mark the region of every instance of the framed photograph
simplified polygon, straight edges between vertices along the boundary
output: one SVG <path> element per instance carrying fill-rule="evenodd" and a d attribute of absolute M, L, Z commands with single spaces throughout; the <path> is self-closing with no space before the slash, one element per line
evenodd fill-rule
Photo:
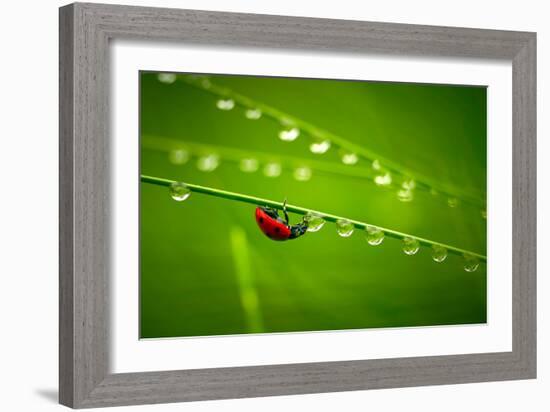
<path fill-rule="evenodd" d="M 77 3 L 60 8 L 60 403 L 75 408 L 266 396 L 534 378 L 536 374 L 536 143 L 536 35 L 532 33 Z"/>

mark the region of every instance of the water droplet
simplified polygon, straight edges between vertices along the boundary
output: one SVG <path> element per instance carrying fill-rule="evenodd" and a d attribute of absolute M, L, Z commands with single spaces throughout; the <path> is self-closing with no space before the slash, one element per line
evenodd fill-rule
<path fill-rule="evenodd" d="M 411 190 L 415 189 L 416 186 L 416 182 L 412 179 L 408 178 L 410 179 L 405 179 L 402 183 L 402 188 L 404 189 Z"/>
<path fill-rule="evenodd" d="M 235 103 L 234 100 L 230 99 L 218 99 L 216 103 L 216 107 L 221 110 L 227 111 L 231 110 L 235 107 Z"/>
<path fill-rule="evenodd" d="M 338 219 L 336 223 L 337 229 L 337 233 L 342 237 L 347 237 L 351 236 L 354 230 L 354 226 L 353 223 L 346 219 Z"/>
<path fill-rule="evenodd" d="M 281 175 L 282 169 L 281 165 L 279 163 L 273 162 L 268 162 L 264 167 L 263 172 L 265 176 L 270 177 L 277 177 Z"/>
<path fill-rule="evenodd" d="M 468 272 L 474 272 L 478 269 L 479 265 L 479 259 L 476 257 L 465 253 L 464 257 L 465 261 L 464 262 L 464 270 Z"/>
<path fill-rule="evenodd" d="M 293 128 L 289 128 L 281 130 L 278 135 L 281 140 L 284 141 L 290 142 L 295 140 L 299 137 L 300 133 L 299 129 L 295 127 L 291 127 Z"/>
<path fill-rule="evenodd" d="M 176 149 L 169 152 L 169 159 L 172 164 L 178 165 L 182 165 L 188 162 L 190 157 L 190 155 L 188 151 L 184 149 Z"/>
<path fill-rule="evenodd" d="M 391 185 L 392 181 L 391 173 L 387 172 L 386 173 L 374 176 L 374 180 L 375 184 L 379 186 L 387 186 Z"/>
<path fill-rule="evenodd" d="M 158 81 L 159 81 L 166 84 L 171 84 L 175 82 L 176 80 L 176 75 L 173 73 L 159 73 L 157 76 Z"/>
<path fill-rule="evenodd" d="M 317 140 L 311 143 L 309 147 L 311 152 L 315 154 L 323 154 L 327 152 L 331 146 L 331 142 L 329 140 L 323 139 L 325 140 Z"/>
<path fill-rule="evenodd" d="M 246 173 L 251 173 L 256 172 L 259 168 L 259 163 L 257 159 L 253 158 L 242 158 L 239 165 L 240 170 Z"/>
<path fill-rule="evenodd" d="M 383 231 L 379 228 L 374 226 L 368 225 L 367 225 L 365 230 L 367 242 L 371 245 L 376 246 L 376 245 L 380 245 L 383 241 L 385 237 L 385 235 Z"/>
<path fill-rule="evenodd" d="M 304 219 L 308 224 L 307 232 L 316 232 L 320 230 L 324 225 L 325 224 L 325 220 L 318 214 L 312 213 L 313 212 L 308 212 L 305 217 Z"/>
<path fill-rule="evenodd" d="M 411 202 L 414 198 L 414 194 L 412 190 L 408 189 L 400 189 L 397 193 L 398 200 L 402 202 Z"/>
<path fill-rule="evenodd" d="M 483 219 L 487 219 L 487 211 L 488 210 L 484 209 L 482 210 L 481 211 L 481 215 Z"/>
<path fill-rule="evenodd" d="M 295 169 L 293 174 L 294 178 L 298 181 L 307 181 L 311 179 L 312 175 L 312 171 L 309 167 L 303 166 Z"/>
<path fill-rule="evenodd" d="M 409 255 L 413 255 L 417 253 L 420 247 L 418 240 L 411 237 L 404 237 L 402 243 L 402 249 L 405 254 Z"/>
<path fill-rule="evenodd" d="M 348 165 L 353 165 L 357 164 L 359 160 L 358 156 L 354 153 L 350 152 L 342 151 L 340 153 L 340 157 L 343 164 Z"/>
<path fill-rule="evenodd" d="M 454 208 L 458 206 L 458 199 L 453 197 L 449 198 L 448 197 L 447 202 L 449 207 Z"/>
<path fill-rule="evenodd" d="M 245 116 L 247 119 L 254 120 L 260 119 L 262 115 L 262 111 L 259 109 L 247 109 L 245 112 Z"/>
<path fill-rule="evenodd" d="M 447 249 L 440 245 L 435 244 L 433 245 L 432 246 L 432 258 L 435 262 L 440 263 L 444 261 L 447 257 L 448 251 L 447 253 Z"/>
<path fill-rule="evenodd" d="M 377 170 L 381 170 L 381 165 L 379 160 L 378 159 L 374 159 L 372 163 L 372 167 L 373 169 L 379 171 Z"/>
<path fill-rule="evenodd" d="M 215 170 L 219 165 L 219 156 L 215 154 L 208 154 L 208 155 L 200 157 L 197 161 L 197 167 L 200 171 L 207 172 L 211 172 Z"/>
<path fill-rule="evenodd" d="M 170 186 L 169 190 L 172 198 L 177 201 L 185 201 L 191 195 L 191 191 L 185 183 L 181 182 L 173 182 Z"/>

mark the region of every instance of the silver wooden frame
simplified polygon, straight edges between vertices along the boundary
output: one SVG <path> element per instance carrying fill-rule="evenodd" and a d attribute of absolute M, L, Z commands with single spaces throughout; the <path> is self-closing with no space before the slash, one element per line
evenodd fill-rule
<path fill-rule="evenodd" d="M 60 8 L 60 378 L 60 403 L 76 408 L 296 394 L 533 378 L 536 374 L 536 39 L 535 33 L 335 20 L 265 15 L 243 14 L 76 3 Z M 118 374 L 109 374 L 108 319 L 108 270 L 109 98 L 109 39 L 135 39 L 302 50 L 326 50 L 360 53 L 381 53 L 505 59 L 513 63 L 513 347 L 511 352 L 241 367 Z"/>

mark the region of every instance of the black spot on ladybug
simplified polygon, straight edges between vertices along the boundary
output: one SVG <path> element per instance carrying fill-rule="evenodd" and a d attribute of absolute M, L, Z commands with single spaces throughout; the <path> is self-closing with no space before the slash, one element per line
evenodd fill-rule
<path fill-rule="evenodd" d="M 260 217 L 259 220 L 260 223 L 263 223 L 264 221 L 263 217 Z"/>
<path fill-rule="evenodd" d="M 276 233 L 279 233 L 280 232 L 280 228 L 278 227 L 276 227 L 275 230 Z"/>

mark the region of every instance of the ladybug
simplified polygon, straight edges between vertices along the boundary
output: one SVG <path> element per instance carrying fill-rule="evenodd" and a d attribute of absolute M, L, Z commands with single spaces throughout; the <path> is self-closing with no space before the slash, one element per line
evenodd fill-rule
<path fill-rule="evenodd" d="M 277 210 L 266 206 L 264 207 L 256 207 L 255 214 L 256 221 L 261 231 L 269 238 L 276 241 L 285 241 L 290 239 L 294 239 L 305 234 L 307 230 L 308 224 L 304 218 L 300 223 L 290 226 L 288 215 L 286 211 L 286 198 L 283 205 L 284 220 L 280 217 Z"/>

